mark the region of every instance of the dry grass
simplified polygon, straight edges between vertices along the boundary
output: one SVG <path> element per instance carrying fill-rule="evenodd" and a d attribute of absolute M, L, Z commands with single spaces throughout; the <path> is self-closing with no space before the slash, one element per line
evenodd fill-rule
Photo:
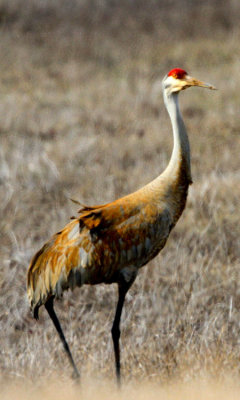
<path fill-rule="evenodd" d="M 126 399 L 133 400 L 137 399 L 142 400 L 146 399 L 153 400 L 184 400 L 188 399 L 201 400 L 224 400 L 228 399 L 235 400 L 239 400 L 239 384 L 230 379 L 221 383 L 205 379 L 200 381 L 196 380 L 187 385 L 183 382 L 177 381 L 172 382 L 167 385 L 161 385 L 145 382 L 127 384 L 120 392 L 116 390 L 112 382 L 106 381 L 102 382 L 90 379 L 86 380 L 83 388 L 73 384 L 71 381 L 59 382 L 59 380 L 48 380 L 34 386 L 28 383 L 19 381 L 5 385 L 1 391 L 1 400 L 40 400 L 44 399 L 61 400 L 77 400 L 80 398 L 84 400 L 90 400 L 94 399 L 105 400 L 121 400 Z"/>
<path fill-rule="evenodd" d="M 171 153 L 172 137 L 168 117 L 163 105 L 160 87 L 162 77 L 172 67 L 181 66 L 197 77 L 216 85 L 220 91 L 189 90 L 181 96 L 181 106 L 190 136 L 194 184 L 190 190 L 187 208 L 162 253 L 141 271 L 127 298 L 122 321 L 122 358 L 124 382 L 150 381 L 157 384 L 209 376 L 215 379 L 238 378 L 240 373 L 239 363 L 240 249 L 239 245 L 240 227 L 240 181 L 239 156 L 240 152 L 239 91 L 239 46 L 236 38 L 239 32 L 231 26 L 226 29 L 217 16 L 216 29 L 208 27 L 211 36 L 192 26 L 194 38 L 180 25 L 168 34 L 167 25 L 158 28 L 154 21 L 153 30 L 147 32 L 136 23 L 123 32 L 113 27 L 104 29 L 98 20 L 94 26 L 71 26 L 59 17 L 58 24 L 50 29 L 49 19 L 43 30 L 26 28 L 25 23 L 30 14 L 9 22 L 9 9 L 1 33 L 0 93 L 0 200 L 1 258 L 0 281 L 0 361 L 2 386 L 17 378 L 22 383 L 58 376 L 63 380 L 72 373 L 53 328 L 43 309 L 38 324 L 31 319 L 25 293 L 25 279 L 27 266 L 33 254 L 51 234 L 60 229 L 77 210 L 68 198 L 77 198 L 88 204 L 110 201 L 140 187 L 158 175 L 165 166 Z M 116 287 L 84 287 L 67 295 L 55 306 L 85 383 L 90 376 L 97 380 L 114 378 L 112 346 L 110 332 L 116 300 Z M 162 389 L 161 398 L 174 398 Z M 158 397 L 158 387 L 153 389 L 151 398 Z M 199 23 L 205 24 L 203 10 Z M 109 398 L 104 389 L 100 397 Z"/>

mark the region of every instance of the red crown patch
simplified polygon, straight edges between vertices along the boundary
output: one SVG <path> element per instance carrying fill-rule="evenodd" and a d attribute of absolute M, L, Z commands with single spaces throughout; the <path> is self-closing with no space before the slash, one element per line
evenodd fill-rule
<path fill-rule="evenodd" d="M 183 77 L 187 75 L 187 72 L 184 70 L 180 68 L 175 68 L 171 70 L 168 74 L 168 76 L 171 76 L 177 79 L 180 79 L 185 78 Z"/>

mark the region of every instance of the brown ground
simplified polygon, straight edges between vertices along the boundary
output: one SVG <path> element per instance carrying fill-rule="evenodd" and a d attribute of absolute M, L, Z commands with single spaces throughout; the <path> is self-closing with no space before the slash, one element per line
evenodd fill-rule
<path fill-rule="evenodd" d="M 79 0 L 43 2 L 26 2 L 25 8 L 19 0 L 0 2 L 1 53 L 0 72 L 0 204 L 1 258 L 0 281 L 0 349 L 1 383 L 11 388 L 11 381 L 29 384 L 59 377 L 64 381 L 71 375 L 71 369 L 50 321 L 42 309 L 38 324 L 30 317 L 25 290 L 25 277 L 28 264 L 35 251 L 55 232 L 65 225 L 77 209 L 68 198 L 77 198 L 87 204 L 94 204 L 113 200 L 142 186 L 158 175 L 166 165 L 171 154 L 172 136 L 168 117 L 161 97 L 161 79 L 172 68 L 178 66 L 186 69 L 189 73 L 218 87 L 217 93 L 193 88 L 181 95 L 181 106 L 191 142 L 193 180 L 186 210 L 161 254 L 141 271 L 127 298 L 122 320 L 122 361 L 124 381 L 129 384 L 141 380 L 154 383 L 152 398 L 174 398 L 167 392 L 158 392 L 170 382 L 189 382 L 196 377 L 203 381 L 206 375 L 214 380 L 239 379 L 240 329 L 239 323 L 240 293 L 240 223 L 240 173 L 239 62 L 240 56 L 238 18 L 240 10 L 238 1 L 231 1 L 226 10 L 223 2 L 203 2 L 198 6 L 190 6 L 191 1 L 151 2 L 147 5 L 139 0 L 133 6 L 126 0 L 120 5 L 113 1 L 85 3 Z M 113 357 L 110 331 L 116 302 L 116 286 L 84 287 L 66 295 L 56 308 L 84 382 L 114 380 Z M 99 388 L 100 398 L 109 396 Z M 59 399 L 68 385 L 59 390 Z"/>

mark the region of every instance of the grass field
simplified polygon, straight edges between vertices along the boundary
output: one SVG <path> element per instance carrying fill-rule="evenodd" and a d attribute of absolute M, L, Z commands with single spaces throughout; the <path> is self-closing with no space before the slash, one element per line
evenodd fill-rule
<path fill-rule="evenodd" d="M 95 399 L 104 400 L 120 400 L 125 399 L 134 400 L 137 398 L 141 400 L 147 399 L 152 400 L 184 400 L 188 399 L 199 400 L 223 400 L 228 399 L 235 400 L 239 400 L 239 384 L 234 383 L 230 380 L 220 383 L 202 380 L 185 383 L 176 380 L 166 385 L 157 385 L 153 383 L 136 383 L 126 384 L 121 391 L 117 391 L 115 386 L 110 382 L 105 380 L 101 383 L 94 380 L 85 380 L 83 387 L 76 386 L 70 381 L 60 382 L 55 380 L 53 381 L 46 381 L 40 385 L 31 386 L 24 381 L 24 385 L 18 382 L 8 385 L 7 389 L 1 391 L 1 398 L 4 400 L 40 400 L 44 398 L 49 399 L 56 399 L 63 400 L 67 399 L 74 400 L 82 399 L 87 400 Z"/>
<path fill-rule="evenodd" d="M 0 73 L 0 229 L 1 233 L 0 250 L 1 265 L 0 272 L 0 384 L 6 398 L 14 398 L 14 392 L 22 398 L 43 398 L 44 389 L 38 393 L 36 388 L 44 388 L 44 381 L 53 382 L 60 378 L 62 386 L 55 389 L 54 383 L 49 384 L 48 396 L 59 398 L 69 391 L 70 400 L 78 397 L 69 379 L 71 370 L 55 331 L 44 310 L 40 310 L 40 322 L 35 322 L 31 317 L 26 297 L 26 272 L 31 257 L 51 235 L 63 227 L 78 208 L 68 199 L 74 198 L 91 205 L 110 201 L 137 189 L 157 176 L 167 164 L 172 150 L 172 135 L 169 119 L 162 100 L 161 79 L 173 67 L 182 67 L 195 77 L 215 85 L 220 90 L 213 92 L 193 88 L 181 95 L 181 107 L 191 143 L 193 184 L 190 190 L 186 209 L 162 253 L 142 270 L 127 297 L 122 320 L 122 374 L 129 391 L 128 398 L 149 394 L 149 398 L 201 398 L 225 399 L 225 389 L 230 399 L 239 398 L 240 355 L 240 222 L 240 168 L 239 69 L 240 65 L 239 32 L 236 22 L 240 9 L 237 1 L 232 1 L 227 12 L 223 2 L 204 2 L 196 8 L 190 1 L 162 3 L 162 9 L 136 1 L 136 9 L 125 0 L 122 7 L 107 2 L 92 1 L 93 10 L 84 1 L 61 2 L 61 8 L 54 2 L 29 2 L 25 8 L 17 1 L 0 3 L 1 54 Z M 85 287 L 66 294 L 56 308 L 77 364 L 81 372 L 85 397 L 107 398 L 118 394 L 101 386 L 101 381 L 114 382 L 113 355 L 110 331 L 116 304 L 116 287 L 100 285 L 95 287 Z M 203 392 L 197 390 L 203 384 Z"/>

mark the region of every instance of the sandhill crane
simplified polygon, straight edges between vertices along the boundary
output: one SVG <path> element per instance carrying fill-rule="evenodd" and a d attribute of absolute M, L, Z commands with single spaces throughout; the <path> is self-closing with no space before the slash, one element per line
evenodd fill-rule
<path fill-rule="evenodd" d="M 115 356 L 116 379 L 120 384 L 120 350 L 119 343 L 121 314 L 126 294 L 137 276 L 138 270 L 156 256 L 164 246 L 170 233 L 184 210 L 189 186 L 192 182 L 190 163 L 190 150 L 188 138 L 178 103 L 178 95 L 180 91 L 193 86 L 215 89 L 214 87 L 191 77 L 183 69 L 175 68 L 168 73 L 162 81 L 164 101 L 170 117 L 173 131 L 174 145 L 170 161 L 164 172 L 151 182 L 137 191 L 108 204 L 93 206 L 82 206 L 79 212 L 79 217 L 75 218 L 49 240 L 34 256 L 29 267 L 27 279 L 27 289 L 33 315 L 37 320 L 39 307 L 44 305 L 60 337 L 74 371 L 75 378 L 80 376 L 54 310 L 53 304 L 54 298 L 60 298 L 64 290 L 85 284 L 95 285 L 101 283 L 118 283 L 118 301 L 111 331 Z"/>

